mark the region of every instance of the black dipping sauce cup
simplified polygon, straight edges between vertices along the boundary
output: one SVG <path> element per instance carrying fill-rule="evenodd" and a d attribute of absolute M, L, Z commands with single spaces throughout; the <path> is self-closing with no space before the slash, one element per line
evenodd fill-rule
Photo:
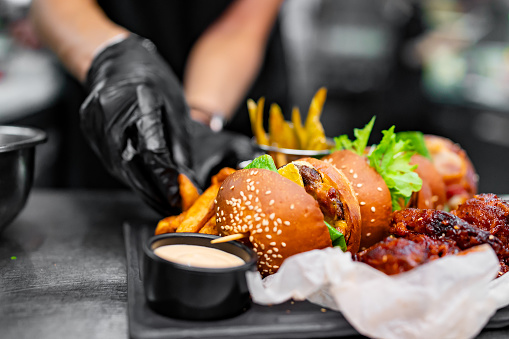
<path fill-rule="evenodd" d="M 241 313 L 250 307 L 251 301 L 246 279 L 246 271 L 256 271 L 257 254 L 241 243 L 235 241 L 213 244 L 209 242 L 219 236 L 195 233 L 170 233 L 152 237 L 144 244 L 143 279 L 145 294 L 149 307 L 159 313 L 169 317 L 192 320 L 214 320 L 232 317 Z M 188 266 L 165 260 L 154 253 L 155 249 L 161 246 L 176 244 L 196 245 L 218 249 L 237 256 L 244 260 L 245 264 L 239 266 L 224 268 L 204 268 Z"/>

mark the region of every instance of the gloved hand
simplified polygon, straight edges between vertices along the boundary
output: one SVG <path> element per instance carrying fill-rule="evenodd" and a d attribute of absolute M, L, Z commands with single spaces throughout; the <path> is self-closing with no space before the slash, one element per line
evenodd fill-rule
<path fill-rule="evenodd" d="M 186 174 L 199 188 L 203 188 L 209 184 L 209 178 L 224 166 L 236 167 L 239 162 L 254 158 L 255 151 L 247 137 L 225 132 L 215 133 L 210 128 L 191 119 L 181 86 L 173 72 L 158 54 L 155 47 L 150 41 L 132 34 L 124 40 L 108 47 L 96 56 L 87 75 L 87 87 L 89 94 L 80 111 L 82 129 L 91 146 L 111 173 L 129 186 L 151 206 L 164 215 L 179 213 L 180 197 L 177 180 L 179 172 Z"/>

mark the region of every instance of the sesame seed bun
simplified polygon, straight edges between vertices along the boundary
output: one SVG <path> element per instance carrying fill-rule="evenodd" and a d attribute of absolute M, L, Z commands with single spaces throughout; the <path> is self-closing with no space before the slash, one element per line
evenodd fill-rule
<path fill-rule="evenodd" d="M 346 176 L 334 166 L 328 162 L 323 161 L 313 158 L 305 158 L 298 161 L 303 162 L 307 162 L 315 168 L 325 176 L 329 177 L 334 184 L 334 188 L 338 193 L 344 214 L 344 219 L 346 223 L 346 228 L 340 229 L 344 236 L 347 246 L 347 251 L 353 253 L 357 253 L 360 247 L 361 233 L 361 215 L 360 206 L 350 182 Z"/>
<path fill-rule="evenodd" d="M 390 192 L 381 175 L 368 165 L 367 158 L 348 150 L 335 151 L 321 160 L 329 162 L 342 172 L 350 181 L 360 206 L 361 220 L 362 221 L 361 232 L 360 251 L 367 248 L 388 236 L 391 217 L 392 215 L 392 202 Z"/>
<path fill-rule="evenodd" d="M 286 258 L 295 254 L 315 249 L 319 249 L 332 246 L 328 229 L 324 222 L 324 217 L 316 200 L 299 185 L 275 172 L 263 169 L 244 169 L 235 172 L 226 178 L 219 190 L 216 207 L 216 218 L 219 234 L 223 236 L 232 234 L 245 233 L 250 236 L 244 241 L 256 251 L 259 257 L 258 264 L 258 270 L 264 276 L 275 273 Z"/>

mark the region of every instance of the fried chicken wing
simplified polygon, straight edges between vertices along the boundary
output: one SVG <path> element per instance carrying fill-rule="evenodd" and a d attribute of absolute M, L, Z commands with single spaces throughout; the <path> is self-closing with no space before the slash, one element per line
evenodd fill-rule
<path fill-rule="evenodd" d="M 486 231 L 490 232 L 490 234 L 500 239 L 506 248 L 509 246 L 509 201 L 501 199 L 496 194 L 480 194 L 460 205 L 456 210 L 452 211 L 453 214 L 469 223 Z"/>
<path fill-rule="evenodd" d="M 453 241 L 462 251 L 475 246 L 489 243 L 501 261 L 509 259 L 509 252 L 501 240 L 487 231 L 472 225 L 466 221 L 451 213 L 443 211 L 428 209 L 408 209 L 394 212 L 391 228 L 391 234 L 401 237 L 404 237 L 411 233 L 422 234 L 426 235 L 434 239 L 441 240 Z"/>
<path fill-rule="evenodd" d="M 408 238 L 400 238 L 388 237 L 377 244 L 355 255 L 353 260 L 363 262 L 389 275 L 401 273 L 412 269 L 427 262 L 444 256 L 450 254 L 454 254 L 459 252 L 459 248 L 451 242 L 433 239 L 428 236 L 420 234 L 408 234 Z"/>

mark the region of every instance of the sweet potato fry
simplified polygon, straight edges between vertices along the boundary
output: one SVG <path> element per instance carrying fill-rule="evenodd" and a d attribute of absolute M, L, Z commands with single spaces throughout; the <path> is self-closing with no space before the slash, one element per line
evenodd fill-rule
<path fill-rule="evenodd" d="M 215 211 L 215 199 L 217 195 L 220 185 L 218 184 L 213 184 L 202 193 L 198 198 L 192 206 L 186 211 L 186 215 L 177 229 L 176 232 L 191 232 L 195 233 L 199 231 L 206 222 L 214 215 Z"/>
<path fill-rule="evenodd" d="M 159 221 L 156 228 L 155 233 L 155 235 L 163 234 L 168 233 L 174 233 L 184 218 L 185 214 L 185 212 L 180 213 L 182 214 L 177 215 L 169 216 Z"/>
<path fill-rule="evenodd" d="M 197 188 L 191 181 L 187 176 L 181 173 L 178 177 L 179 189 L 181 197 L 182 203 L 182 210 L 185 211 L 189 209 L 200 195 Z"/>
<path fill-rule="evenodd" d="M 235 169 L 228 167 L 224 167 L 216 174 L 211 178 L 211 184 L 220 186 L 222 183 L 228 176 L 236 171 Z"/>
<path fill-rule="evenodd" d="M 200 230 L 199 233 L 206 234 L 217 235 L 219 234 L 216 228 L 216 217 L 214 216 L 212 216 L 205 224 Z"/>

